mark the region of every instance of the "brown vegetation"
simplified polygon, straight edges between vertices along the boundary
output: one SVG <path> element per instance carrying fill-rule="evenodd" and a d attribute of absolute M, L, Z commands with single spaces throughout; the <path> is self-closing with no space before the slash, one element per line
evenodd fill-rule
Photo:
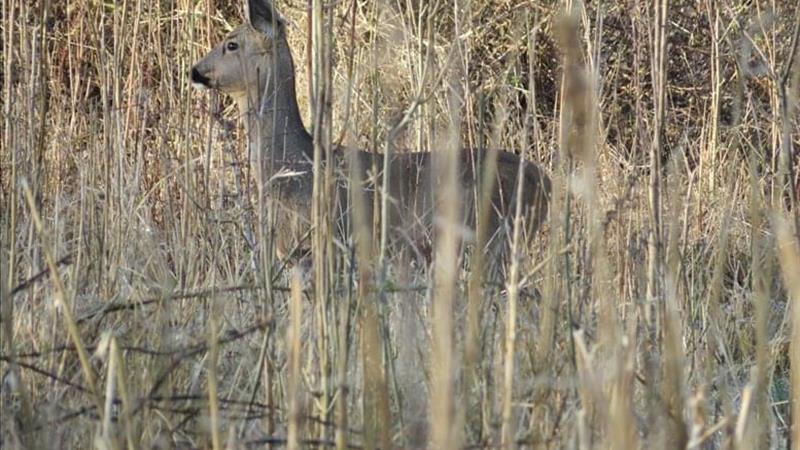
<path fill-rule="evenodd" d="M 476 2 L 279 1 L 297 65 L 300 112 L 318 142 L 382 152 L 437 149 L 449 170 L 458 148 L 502 148 L 541 164 L 553 178 L 551 213 L 543 233 L 529 243 L 511 227 L 509 260 L 494 277 L 491 257 L 457 246 L 456 233 L 444 226 L 434 235 L 432 267 L 405 267 L 384 258 L 381 227 L 366 220 L 352 225 L 371 247 L 334 239 L 329 195 L 334 169 L 314 171 L 312 212 L 313 282 L 304 284 L 275 254 L 267 225 L 276 219 L 259 202 L 242 129 L 230 99 L 191 91 L 186 75 L 192 65 L 241 20 L 243 1 L 62 2 L 6 0 L 2 2 L 0 193 L 0 447 L 12 448 L 247 448 L 274 445 L 386 448 L 526 447 L 531 448 L 783 448 L 800 442 L 798 404 L 800 352 L 791 301 L 800 299 L 797 218 L 800 73 L 800 8 L 795 1 L 551 2 L 504 0 Z M 457 187 L 455 172 L 443 170 L 441 196 L 448 200 L 481 192 Z M 445 224 L 461 212 L 446 200 L 436 212 Z M 314 146 L 315 165 L 328 147 Z"/>

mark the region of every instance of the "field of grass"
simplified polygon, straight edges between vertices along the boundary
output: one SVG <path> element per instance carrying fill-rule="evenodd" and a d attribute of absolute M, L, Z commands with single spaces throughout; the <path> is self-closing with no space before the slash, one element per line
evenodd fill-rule
<path fill-rule="evenodd" d="M 445 156 L 458 148 L 504 148 L 542 166 L 554 181 L 549 217 L 540 234 L 512 239 L 510 257 L 495 261 L 474 248 L 461 248 L 443 218 L 434 233 L 432 264 L 404 262 L 380 251 L 380 224 L 359 231 L 370 238 L 334 243 L 325 174 L 315 188 L 314 265 L 306 274 L 276 257 L 270 243 L 270 215 L 257 197 L 238 113 L 229 98 L 190 88 L 188 69 L 243 18 L 244 0 L 2 0 L 0 78 L 0 449 L 490 448 L 575 449 L 721 449 L 800 448 L 800 349 L 800 309 L 791 305 L 800 299 L 800 156 L 800 7 L 795 0 L 550 1 L 536 0 L 278 0 L 276 6 L 286 20 L 298 74 L 298 98 L 307 127 L 316 126 L 325 146 L 342 145 L 376 151 L 433 151 Z M 441 217 L 458 214 L 456 198 L 478 194 L 460 191 L 443 176 Z"/>

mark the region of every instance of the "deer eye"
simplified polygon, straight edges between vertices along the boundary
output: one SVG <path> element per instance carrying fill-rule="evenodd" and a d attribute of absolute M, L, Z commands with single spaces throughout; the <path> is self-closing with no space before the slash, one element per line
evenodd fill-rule
<path fill-rule="evenodd" d="M 235 51 L 237 50 L 239 46 L 237 42 L 229 42 L 228 44 L 227 42 L 226 49 L 229 51 Z"/>

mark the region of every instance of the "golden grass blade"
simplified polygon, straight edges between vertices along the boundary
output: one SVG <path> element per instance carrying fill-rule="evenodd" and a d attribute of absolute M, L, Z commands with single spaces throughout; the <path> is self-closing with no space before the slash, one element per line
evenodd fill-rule
<path fill-rule="evenodd" d="M 302 376 L 301 371 L 302 331 L 303 300 L 302 295 L 302 274 L 298 268 L 292 273 L 289 312 L 289 325 L 286 338 L 286 347 L 289 351 L 288 360 L 288 384 L 289 412 L 287 446 L 288 450 L 299 450 L 301 446 L 302 407 L 300 393 Z"/>
<path fill-rule="evenodd" d="M 208 321 L 208 345 L 209 349 L 208 364 L 208 392 L 209 422 L 211 439 L 211 443 L 213 450 L 223 450 L 222 445 L 220 407 L 219 403 L 218 368 L 220 351 L 218 337 L 219 333 L 218 314 L 215 312 L 219 310 L 216 304 L 218 299 L 210 298 L 212 312 Z"/>
<path fill-rule="evenodd" d="M 791 368 L 791 396 L 790 400 L 792 421 L 791 428 L 791 441 L 794 449 L 800 448 L 800 319 L 800 250 L 798 250 L 798 238 L 793 232 L 792 224 L 786 218 L 776 215 L 773 219 L 773 224 L 777 237 L 778 254 L 784 281 L 790 298 L 791 334 L 789 357 L 789 361 Z"/>

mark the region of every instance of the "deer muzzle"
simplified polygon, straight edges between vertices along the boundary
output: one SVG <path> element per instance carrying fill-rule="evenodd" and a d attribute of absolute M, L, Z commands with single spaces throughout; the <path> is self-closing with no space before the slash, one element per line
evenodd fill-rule
<path fill-rule="evenodd" d="M 211 87 L 210 83 L 210 79 L 202 74 L 196 67 L 192 67 L 190 74 L 190 77 L 193 87 L 201 89 L 206 89 Z"/>

